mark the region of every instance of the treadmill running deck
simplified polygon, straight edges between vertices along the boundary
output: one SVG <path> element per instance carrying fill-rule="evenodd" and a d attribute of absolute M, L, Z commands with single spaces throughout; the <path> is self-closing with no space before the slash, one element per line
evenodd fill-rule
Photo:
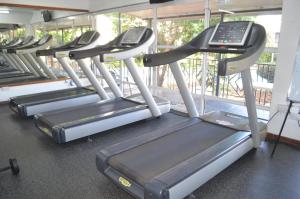
<path fill-rule="evenodd" d="M 109 164 L 114 168 L 136 182 L 143 186 L 152 179 L 179 164 L 200 153 L 207 153 L 206 150 L 213 146 L 215 146 L 222 141 L 238 132 L 232 129 L 209 123 L 200 120 L 185 128 L 181 128 L 168 134 L 136 147 L 113 156 L 109 160 Z M 206 162 L 216 154 L 206 155 L 207 159 L 202 162 Z M 143 157 L 138 159 L 135 157 Z M 200 167 L 204 165 L 196 165 Z"/>
<path fill-rule="evenodd" d="M 68 89 L 58 90 L 47 92 L 45 92 L 38 94 L 27 95 L 19 97 L 16 97 L 12 99 L 14 103 L 19 105 L 23 105 L 40 104 L 54 101 L 58 100 L 69 99 L 75 97 L 79 97 L 81 96 L 95 93 L 95 91 L 94 90 L 82 87 L 83 88 L 72 88 Z"/>
<path fill-rule="evenodd" d="M 79 106 L 81 107 L 65 109 L 62 111 L 56 111 L 50 112 L 43 114 L 39 118 L 39 119 L 53 127 L 57 125 L 61 125 L 64 126 L 64 124 L 67 126 L 71 124 L 82 123 L 95 119 L 99 116 L 99 117 L 103 118 L 103 113 L 107 116 L 111 115 L 119 111 L 124 110 L 131 109 L 140 105 L 142 105 L 141 104 L 128 100 L 126 100 L 122 98 L 119 98 L 103 103 L 95 103 Z M 138 109 L 132 109 L 135 111 Z"/>

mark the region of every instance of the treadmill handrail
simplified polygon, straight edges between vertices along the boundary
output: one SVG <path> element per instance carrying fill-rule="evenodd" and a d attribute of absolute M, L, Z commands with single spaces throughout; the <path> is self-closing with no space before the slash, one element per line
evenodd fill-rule
<path fill-rule="evenodd" d="M 19 40 L 21 41 L 19 42 L 15 45 L 6 47 L 5 49 L 4 47 L 2 51 L 6 53 L 8 53 L 12 50 L 10 49 L 15 49 L 21 47 L 25 47 L 32 44 L 34 42 L 34 38 L 33 36 L 29 36 L 27 37 L 23 40 Z"/>
<path fill-rule="evenodd" d="M 108 62 L 113 61 L 124 60 L 130 58 L 135 57 L 139 54 L 141 54 L 144 50 L 145 52 L 145 47 L 154 42 L 155 38 L 154 34 L 152 34 L 152 30 L 148 28 L 142 40 L 139 44 L 135 45 L 123 45 L 122 46 L 121 41 L 124 35 L 127 31 L 124 32 L 114 39 L 106 44 L 98 46 L 94 48 L 85 50 L 79 50 L 71 51 L 69 54 L 70 59 L 74 59 L 77 60 L 86 58 L 91 57 L 100 56 L 100 61 L 103 62 Z"/>
<path fill-rule="evenodd" d="M 49 35 L 49 36 L 46 41 L 41 44 L 40 43 L 39 44 L 40 40 L 29 46 L 28 46 L 21 48 L 17 48 L 15 52 L 17 54 L 24 54 L 33 53 L 40 49 L 44 49 L 51 45 L 52 39 L 53 39 L 52 35 Z"/>
<path fill-rule="evenodd" d="M 247 39 L 248 41 L 243 48 L 233 47 L 215 47 L 209 46 L 208 42 L 215 28 L 215 26 L 210 27 L 205 30 L 188 43 L 182 46 L 172 50 L 165 52 L 153 54 L 149 54 L 145 55 L 143 60 L 146 67 L 152 67 L 174 63 L 187 57 L 198 52 L 212 52 L 225 54 L 229 53 L 234 54 L 242 54 L 236 57 L 224 59 L 220 60 L 218 67 L 220 68 L 219 75 L 229 75 L 234 73 L 230 70 L 228 70 L 229 66 L 236 66 L 234 69 L 238 69 L 237 68 L 237 65 L 241 66 L 242 62 L 247 57 L 251 57 L 255 58 L 264 49 L 266 37 L 266 33 L 264 27 L 258 24 L 253 24 L 251 29 L 252 33 L 250 34 L 252 37 Z M 242 65 L 243 67 L 239 72 L 245 69 L 249 65 Z M 256 36 L 260 35 L 261 37 Z"/>
<path fill-rule="evenodd" d="M 20 42 L 20 38 L 16 38 L 10 41 L 10 42 L 5 45 L 2 45 L 1 44 L 0 49 L 5 48 L 10 46 L 14 46 L 16 43 Z"/>
<path fill-rule="evenodd" d="M 69 54 L 69 58 L 72 59 L 76 60 L 81 59 L 92 57 L 98 56 L 100 51 L 106 51 L 113 50 L 114 48 L 110 46 L 108 45 L 110 44 L 106 44 L 104 45 L 96 46 L 95 48 L 89 49 L 80 50 L 70 51 Z"/>
<path fill-rule="evenodd" d="M 100 35 L 98 32 L 95 32 L 91 41 L 87 44 L 77 44 L 76 42 L 74 46 L 70 46 L 71 48 L 64 47 L 66 48 L 62 49 L 56 49 L 54 55 L 56 58 L 69 57 L 69 53 L 74 50 L 83 50 L 93 48 L 98 45 L 98 42 Z M 80 39 L 80 36 L 79 39 L 77 41 L 81 40 Z"/>
<path fill-rule="evenodd" d="M 0 49 L 4 47 L 9 46 L 17 42 L 20 38 L 15 38 L 13 39 L 7 43 L 2 45 L 0 45 Z"/>
<path fill-rule="evenodd" d="M 11 48 L 19 46 L 22 42 L 22 39 L 18 39 L 20 40 L 17 40 L 14 44 L 7 46 L 1 48 L 2 51 L 5 52 L 6 52 L 8 48 Z"/>
<path fill-rule="evenodd" d="M 80 38 L 81 37 L 77 37 L 77 38 L 70 42 L 68 42 L 68 43 L 57 47 L 53 47 L 48 49 L 41 50 L 37 50 L 36 55 L 37 56 L 54 56 L 56 51 L 64 50 L 68 48 L 71 48 L 69 47 L 75 45 Z"/>

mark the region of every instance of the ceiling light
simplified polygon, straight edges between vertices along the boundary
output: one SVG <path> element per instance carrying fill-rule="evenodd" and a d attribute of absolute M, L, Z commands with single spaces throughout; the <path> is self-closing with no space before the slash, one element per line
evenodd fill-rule
<path fill-rule="evenodd" d="M 68 19 L 73 20 L 77 17 L 74 16 L 70 16 L 69 18 L 68 16 Z"/>
<path fill-rule="evenodd" d="M 0 14 L 9 14 L 11 12 L 8 10 L 0 10 Z"/>

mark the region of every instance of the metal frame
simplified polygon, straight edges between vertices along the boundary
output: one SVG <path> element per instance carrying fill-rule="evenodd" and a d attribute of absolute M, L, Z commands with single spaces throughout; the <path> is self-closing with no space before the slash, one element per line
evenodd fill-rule
<path fill-rule="evenodd" d="M 67 73 L 69 76 L 73 81 L 77 87 L 83 87 L 83 85 L 81 81 L 76 73 L 71 67 L 68 63 L 66 59 L 66 57 L 61 57 L 56 59 L 58 60 L 58 61 L 63 68 Z"/>
<path fill-rule="evenodd" d="M 97 92 L 101 98 L 101 99 L 106 100 L 104 99 L 109 99 L 109 97 L 99 82 L 97 78 L 90 68 L 85 64 L 84 60 L 80 59 L 82 60 L 76 60 L 79 66 L 82 70 Z"/>
<path fill-rule="evenodd" d="M 50 136 L 54 138 L 54 140 L 58 143 L 63 143 L 71 141 L 80 138 L 99 133 L 99 129 L 101 129 L 101 132 L 128 124 L 136 122 L 145 119 L 150 118 L 152 115 L 151 111 L 146 107 L 144 108 L 146 109 L 141 110 L 118 115 L 119 116 L 109 117 L 105 119 L 86 123 L 79 126 L 70 127 L 66 128 L 63 128 L 61 132 L 48 134 L 43 129 L 42 132 L 43 132 Z M 159 106 L 160 111 L 163 112 L 168 112 L 170 108 L 169 104 L 164 104 L 166 105 Z"/>
<path fill-rule="evenodd" d="M 96 57 L 92 57 L 92 59 L 100 73 L 102 74 L 106 82 L 112 91 L 114 93 L 115 97 L 123 97 L 123 94 L 121 90 L 118 86 L 111 74 L 106 68 L 103 63 L 100 62 L 99 57 L 100 56 L 94 56 Z"/>
<path fill-rule="evenodd" d="M 183 74 L 177 62 L 175 62 L 170 64 L 170 68 L 173 74 L 175 80 L 177 84 L 181 95 L 186 106 L 190 117 L 199 117 L 199 113 L 198 112 L 193 98 L 191 92 L 189 92 L 189 90 L 184 78 Z"/>
<path fill-rule="evenodd" d="M 132 59 L 133 58 L 129 58 L 124 60 L 125 64 L 127 67 L 138 88 L 142 95 L 148 105 L 151 112 L 154 117 L 158 117 L 162 114 L 151 93 L 149 89 L 140 76 L 136 65 Z"/>

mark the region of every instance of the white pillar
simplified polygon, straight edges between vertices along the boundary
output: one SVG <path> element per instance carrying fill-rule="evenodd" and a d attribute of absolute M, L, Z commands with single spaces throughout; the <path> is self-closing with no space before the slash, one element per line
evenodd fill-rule
<path fill-rule="evenodd" d="M 157 7 L 153 7 L 152 12 L 153 10 L 152 23 L 152 29 L 154 33 L 155 37 L 155 41 L 154 41 L 152 46 L 151 47 L 151 53 L 156 53 L 157 51 L 158 41 L 158 37 L 157 20 Z M 152 71 L 152 73 L 150 73 L 152 77 L 152 81 L 151 82 L 153 86 L 157 86 L 158 84 L 158 67 L 150 67 L 149 71 L 153 70 Z"/>
<path fill-rule="evenodd" d="M 204 111 L 205 105 L 205 100 L 206 82 L 207 73 L 208 63 L 208 53 L 204 53 L 203 55 L 202 72 L 201 94 L 200 103 L 200 115 L 203 115 L 205 110 Z M 205 14 L 204 27 L 205 29 L 209 27 L 210 15 L 210 0 L 205 0 L 205 8 L 204 10 Z"/>
<path fill-rule="evenodd" d="M 272 115 L 278 110 L 278 106 L 282 105 L 286 105 L 286 109 L 288 106 L 287 95 L 290 83 L 291 83 L 295 56 L 296 55 L 298 40 L 300 36 L 300 24 L 299 22 L 300 14 L 299 10 L 300 6 L 300 0 L 284 0 L 282 7 L 282 19 L 278 49 L 277 64 L 275 74 L 274 85 L 272 93 L 272 97 L 271 110 L 270 115 Z M 290 116 L 287 120 L 285 127 L 281 135 L 296 140 L 300 140 L 298 121 Z M 279 130 L 284 118 L 284 111 L 280 112 L 282 113 L 276 115 L 268 125 L 268 132 L 275 134 L 278 134 Z"/>

